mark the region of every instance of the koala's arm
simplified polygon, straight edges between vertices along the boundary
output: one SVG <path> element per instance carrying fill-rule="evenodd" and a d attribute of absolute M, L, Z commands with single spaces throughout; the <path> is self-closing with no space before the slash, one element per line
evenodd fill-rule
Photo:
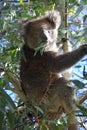
<path fill-rule="evenodd" d="M 66 53 L 61 55 L 55 54 L 47 54 L 45 62 L 48 68 L 51 72 L 60 72 L 65 70 L 71 67 L 83 58 L 87 53 L 87 44 L 85 45 L 80 46 L 78 49 L 77 49 L 71 52 Z"/>

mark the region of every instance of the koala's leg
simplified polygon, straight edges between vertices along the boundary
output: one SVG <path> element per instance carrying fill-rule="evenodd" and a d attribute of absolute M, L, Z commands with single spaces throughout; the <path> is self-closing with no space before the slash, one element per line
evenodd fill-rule
<path fill-rule="evenodd" d="M 66 80 L 63 78 L 58 78 L 60 79 L 56 79 L 55 82 L 54 80 L 49 90 L 50 107 L 48 110 L 50 110 L 50 115 L 52 111 L 53 113 L 54 111 L 54 117 L 56 117 L 56 119 L 60 118 L 60 117 L 63 112 L 66 113 L 66 114 L 68 118 L 67 122 L 68 126 L 68 130 L 78 130 L 77 120 L 75 116 L 76 105 L 75 104 L 76 101 L 75 92 L 74 88 L 70 87 L 70 82 Z"/>
<path fill-rule="evenodd" d="M 75 112 L 70 112 L 72 113 L 68 114 L 68 121 L 67 119 L 68 126 L 68 130 L 79 130 L 78 124 L 77 120 L 75 116 Z"/>
<path fill-rule="evenodd" d="M 69 100 L 69 97 L 65 99 L 64 108 L 64 110 L 67 116 L 67 120 L 68 130 L 79 130 L 78 125 L 78 124 L 75 114 L 76 107 L 75 100 L 73 96 L 71 96 Z"/>

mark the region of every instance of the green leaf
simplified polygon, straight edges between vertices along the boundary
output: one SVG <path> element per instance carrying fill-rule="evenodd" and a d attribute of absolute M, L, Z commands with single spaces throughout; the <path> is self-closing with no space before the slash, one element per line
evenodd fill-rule
<path fill-rule="evenodd" d="M 72 80 L 72 81 L 78 88 L 83 89 L 83 87 L 86 85 L 84 83 L 78 80 Z"/>
<path fill-rule="evenodd" d="M 0 114 L 0 130 L 4 129 L 3 128 L 3 125 L 4 115 L 1 111 Z"/>
<path fill-rule="evenodd" d="M 23 0 L 20 0 L 20 5 L 24 5 Z"/>
<path fill-rule="evenodd" d="M 83 22 L 85 22 L 87 18 L 87 15 L 84 15 L 83 18 Z"/>
<path fill-rule="evenodd" d="M 44 111 L 39 107 L 38 106 L 34 106 L 37 111 L 38 112 L 39 112 L 43 115 L 44 115 Z"/>
<path fill-rule="evenodd" d="M 87 108 L 86 108 L 82 106 L 78 106 L 81 111 L 85 117 L 86 115 L 87 117 Z"/>
<path fill-rule="evenodd" d="M 36 55 L 38 51 L 39 51 L 42 56 L 44 50 L 44 46 L 45 47 L 47 42 L 42 42 L 42 44 L 41 42 L 39 46 L 35 48 L 35 50 L 34 57 Z"/>
<path fill-rule="evenodd" d="M 76 65 L 75 68 L 81 68 L 81 65 Z"/>
<path fill-rule="evenodd" d="M 72 20 L 81 13 L 81 12 L 84 8 L 83 4 L 82 6 L 78 7 L 78 8 L 75 15 L 72 17 Z"/>
<path fill-rule="evenodd" d="M 11 129 L 13 129 L 15 124 L 15 117 L 14 112 L 13 114 L 10 110 L 5 114 L 7 115 L 8 123 Z"/>
<path fill-rule="evenodd" d="M 1 87 L 0 92 L 0 93 L 4 99 L 5 99 L 8 104 L 8 105 L 13 112 L 15 111 L 16 107 L 13 101 L 10 97 L 5 91 L 5 89 L 4 91 Z"/>
<path fill-rule="evenodd" d="M 50 129 L 46 126 L 48 125 L 42 125 L 41 128 L 41 130 L 48 130 Z"/>
<path fill-rule="evenodd" d="M 65 122 L 60 122 L 60 124 L 52 123 L 51 126 L 53 130 L 66 130 L 67 126 L 66 128 L 66 124 L 62 124 Z"/>
<path fill-rule="evenodd" d="M 83 6 L 83 5 L 79 7 L 76 12 L 76 15 L 80 14 L 80 12 L 84 9 Z"/>

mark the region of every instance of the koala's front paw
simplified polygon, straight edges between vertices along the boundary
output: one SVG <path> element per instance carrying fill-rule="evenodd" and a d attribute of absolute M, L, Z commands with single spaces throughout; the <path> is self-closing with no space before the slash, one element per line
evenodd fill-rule
<path fill-rule="evenodd" d="M 80 47 L 80 48 L 83 55 L 86 55 L 87 53 L 87 44 L 85 44 Z"/>

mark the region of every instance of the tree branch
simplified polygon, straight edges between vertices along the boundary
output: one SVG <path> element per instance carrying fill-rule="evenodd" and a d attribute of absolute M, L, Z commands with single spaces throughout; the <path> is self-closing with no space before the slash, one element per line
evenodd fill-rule
<path fill-rule="evenodd" d="M 87 101 L 87 95 L 86 95 L 80 99 L 78 103 L 79 105 L 82 104 L 86 99 Z"/>

